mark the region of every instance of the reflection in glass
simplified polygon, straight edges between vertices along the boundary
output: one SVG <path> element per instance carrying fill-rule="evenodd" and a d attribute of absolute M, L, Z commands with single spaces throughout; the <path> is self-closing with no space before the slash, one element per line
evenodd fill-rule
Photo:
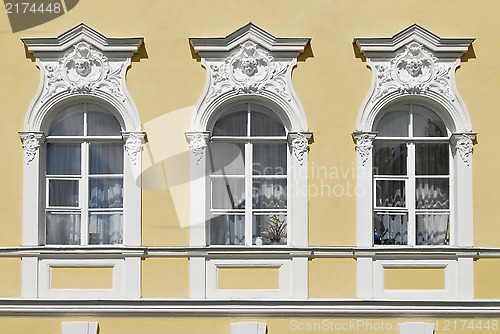
<path fill-rule="evenodd" d="M 397 245 L 406 245 L 408 241 L 407 240 L 407 230 L 408 218 L 407 213 L 401 214 L 374 213 L 374 244 Z"/>
<path fill-rule="evenodd" d="M 373 149 L 374 154 L 373 163 L 375 170 L 373 171 L 374 175 L 406 175 L 407 171 L 407 145 L 403 143 L 385 142 L 375 141 Z"/>
<path fill-rule="evenodd" d="M 409 126 L 409 105 L 405 105 L 396 110 L 387 113 L 381 118 L 376 127 L 377 135 L 379 137 L 407 137 L 409 134 L 408 130 Z"/>
<path fill-rule="evenodd" d="M 215 217 L 209 220 L 206 225 L 207 231 L 207 245 L 245 245 L 245 215 L 238 215 L 224 214 Z"/>
<path fill-rule="evenodd" d="M 405 181 L 378 180 L 376 182 L 376 207 L 405 207 Z"/>
<path fill-rule="evenodd" d="M 89 217 L 89 244 L 93 245 L 114 244 L 123 244 L 123 224 L 122 213 L 111 213 L 101 214 L 91 213 Z"/>
<path fill-rule="evenodd" d="M 209 148 L 211 173 L 217 175 L 244 175 L 245 171 L 245 151 L 244 144 L 236 143 L 215 142 L 211 142 Z"/>
<path fill-rule="evenodd" d="M 417 178 L 416 181 L 415 197 L 417 209 L 449 209 L 449 179 L 438 178 L 434 179 L 430 178 Z"/>
<path fill-rule="evenodd" d="M 81 171 L 81 143 L 47 143 L 46 175 L 80 175 Z"/>
<path fill-rule="evenodd" d="M 247 111 L 238 111 L 226 115 L 217 120 L 214 126 L 212 133 L 213 136 L 247 136 Z M 246 105 L 240 106 L 246 109 Z"/>
<path fill-rule="evenodd" d="M 253 146 L 253 174 L 260 175 L 287 175 L 287 143 L 255 143 Z"/>
<path fill-rule="evenodd" d="M 211 179 L 212 185 L 212 209 L 245 209 L 245 181 L 244 177 L 213 177 L 213 175 Z"/>
<path fill-rule="evenodd" d="M 418 214 L 416 217 L 416 241 L 417 245 L 449 245 L 449 214 Z"/>
<path fill-rule="evenodd" d="M 91 178 L 89 181 L 89 208 L 123 208 L 123 178 Z"/>
<path fill-rule="evenodd" d="M 49 180 L 49 206 L 64 207 L 79 207 L 79 180 Z"/>
<path fill-rule="evenodd" d="M 253 183 L 253 197 L 253 208 L 258 209 L 285 209 L 287 205 L 287 188 L 286 190 L 287 180 L 284 178 L 279 179 L 259 178 L 254 178 Z"/>
<path fill-rule="evenodd" d="M 449 143 L 419 143 L 415 144 L 416 150 L 416 175 L 449 175 Z"/>
<path fill-rule="evenodd" d="M 89 158 L 89 164 L 90 174 L 123 174 L 123 161 L 124 163 L 123 154 L 124 149 L 122 143 L 91 143 L 89 150 L 90 151 Z"/>
<path fill-rule="evenodd" d="M 79 213 L 67 212 L 69 213 L 57 212 L 48 212 L 46 215 L 46 245 L 76 245 L 80 244 L 81 222 L 81 218 Z"/>

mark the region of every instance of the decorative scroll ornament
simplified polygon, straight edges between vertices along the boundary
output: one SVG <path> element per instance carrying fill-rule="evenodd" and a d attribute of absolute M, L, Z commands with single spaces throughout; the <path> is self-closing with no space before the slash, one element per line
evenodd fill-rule
<path fill-rule="evenodd" d="M 308 150 L 308 140 L 304 134 L 300 133 L 298 133 L 296 138 L 292 140 L 291 146 L 293 150 L 293 152 L 298 161 L 300 165 L 303 165 L 305 152 L 306 153 Z"/>
<path fill-rule="evenodd" d="M 105 86 L 117 97 L 124 101 L 126 100 L 120 88 L 123 63 L 115 69 L 110 68 L 107 57 L 101 53 L 94 50 L 91 45 L 81 41 L 62 57 L 56 65 L 45 65 L 46 80 L 45 93 L 42 99 L 42 103 L 52 96 L 60 89 L 65 89 L 71 93 L 92 94 L 99 88 Z"/>
<path fill-rule="evenodd" d="M 381 64 L 375 65 L 377 77 L 376 91 L 372 100 L 374 101 L 390 92 L 395 91 L 408 94 L 424 94 L 429 91 L 433 90 L 445 96 L 453 102 L 455 97 L 450 85 L 452 72 L 452 65 L 440 63 L 438 58 L 434 56 L 419 43 L 413 42 L 406 46 L 405 50 L 394 58 L 387 64 Z"/>
<path fill-rule="evenodd" d="M 356 140 L 356 144 L 355 147 L 361 159 L 362 165 L 363 166 L 365 166 L 370 154 L 370 152 L 373 146 L 372 142 L 372 138 L 367 134 L 363 134 Z"/>
<path fill-rule="evenodd" d="M 133 164 L 134 165 L 138 164 L 137 163 L 137 157 L 140 152 L 141 152 L 142 146 L 142 141 L 141 137 L 136 134 L 132 133 L 131 132 L 126 140 L 126 141 L 124 146 L 127 153 Z"/>
<path fill-rule="evenodd" d="M 456 145 L 456 147 L 463 162 L 468 166 L 470 165 L 471 156 L 473 149 L 473 142 L 470 136 L 466 135 L 468 134 L 464 134 L 457 140 Z"/>
<path fill-rule="evenodd" d="M 272 90 L 280 95 L 288 101 L 291 101 L 291 95 L 287 89 L 286 76 L 290 63 L 284 64 L 273 59 L 275 58 L 264 51 L 260 50 L 258 45 L 250 41 L 248 41 L 241 45 L 239 50 L 235 52 L 219 65 L 214 64 L 210 65 L 211 77 L 211 81 L 208 96 L 204 103 L 210 103 L 214 98 L 227 91 L 234 90 L 239 93 L 249 94 L 262 92 L 264 90 Z"/>
<path fill-rule="evenodd" d="M 25 154 L 27 158 L 26 163 L 28 165 L 32 164 L 31 163 L 35 158 L 40 146 L 40 142 L 38 138 L 36 138 L 35 134 L 31 133 L 28 134 L 22 137 L 23 145 L 23 146 Z"/>
<path fill-rule="evenodd" d="M 189 143 L 189 147 L 190 151 L 192 151 L 194 155 L 196 160 L 196 164 L 198 164 L 202 158 L 206 147 L 207 145 L 206 140 L 206 136 L 202 133 L 195 133 L 188 136 Z"/>

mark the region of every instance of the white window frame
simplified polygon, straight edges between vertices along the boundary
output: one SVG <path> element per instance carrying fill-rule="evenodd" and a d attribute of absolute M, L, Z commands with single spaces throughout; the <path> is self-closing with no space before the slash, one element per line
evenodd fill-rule
<path fill-rule="evenodd" d="M 288 167 L 288 217 L 293 217 L 293 222 L 288 222 L 287 245 L 282 246 L 290 248 L 308 245 L 307 165 L 309 144 L 312 140 L 312 135 L 309 131 L 304 111 L 292 87 L 291 72 L 297 62 L 297 57 L 302 53 L 309 42 L 310 38 L 277 38 L 252 23 L 250 23 L 225 37 L 205 38 L 190 38 L 190 42 L 195 52 L 200 55 L 201 61 L 207 72 L 207 80 L 205 90 L 195 108 L 192 118 L 190 131 L 185 133 L 191 150 L 190 215 L 190 247 L 206 247 L 206 222 L 209 218 L 210 199 L 206 191 L 209 187 L 207 149 L 211 126 L 221 113 L 234 105 L 248 102 L 262 105 L 274 111 L 288 131 L 287 140 L 289 144 L 290 155 Z M 190 298 L 212 298 L 206 290 L 207 275 L 206 268 L 207 256 L 202 254 L 190 258 L 191 277 L 190 288 Z M 291 272 L 293 288 L 280 298 L 305 298 L 307 294 L 307 259 L 293 257 L 289 260 L 293 265 Z M 252 73 L 243 68 L 240 61 L 248 57 L 258 59 Z M 250 266 L 257 261 L 251 257 L 238 260 L 240 267 Z M 245 294 L 235 292 L 232 298 L 245 298 Z M 261 246 L 255 245 L 251 247 L 257 251 Z M 247 54 L 247 50 L 255 51 Z"/>
<path fill-rule="evenodd" d="M 28 50 L 36 59 L 37 66 L 40 70 L 40 87 L 27 112 L 23 131 L 19 132 L 24 148 L 23 223 L 22 238 L 22 245 L 33 247 L 33 254 L 22 258 L 23 277 L 22 286 L 22 296 L 32 298 L 41 297 L 40 283 L 49 278 L 43 276 L 39 265 L 44 249 L 52 246 L 40 246 L 44 238 L 45 229 L 43 228 L 45 204 L 43 200 L 45 188 L 45 179 L 43 171 L 45 166 L 44 144 L 49 124 L 57 112 L 71 105 L 87 102 L 100 105 L 112 112 L 123 127 L 122 138 L 125 150 L 124 173 L 123 187 L 126 191 L 123 216 L 124 244 L 108 248 L 111 255 L 108 260 L 114 265 L 117 258 L 125 264 L 122 277 L 126 273 L 131 276 L 126 281 L 126 287 L 118 294 L 109 294 L 109 298 L 136 298 L 140 296 L 140 257 L 124 255 L 126 251 L 117 253 L 111 249 L 141 245 L 141 193 L 142 145 L 146 139 L 141 127 L 139 113 L 126 87 L 125 76 L 133 54 L 137 53 L 143 42 L 143 38 L 108 38 L 82 23 L 55 38 L 28 38 L 22 39 Z M 84 72 L 70 73 L 70 63 L 80 50 L 84 48 L 83 58 L 89 60 L 89 71 L 100 71 L 100 75 L 91 76 Z M 68 256 L 76 261 L 85 256 L 81 253 L 71 250 L 80 247 L 88 248 L 92 246 L 65 247 L 68 252 Z M 90 295 L 78 293 L 74 294 L 68 293 L 66 298 L 91 298 Z M 92 268 L 94 262 L 90 260 L 84 263 Z M 97 265 L 102 259 L 95 259 Z"/>
<path fill-rule="evenodd" d="M 449 217 L 450 240 L 449 245 L 455 245 L 454 224 L 454 218 L 453 213 L 455 209 L 454 202 L 454 186 L 452 169 L 453 165 L 453 158 L 448 144 L 449 168 L 449 172 L 445 175 L 416 175 L 415 167 L 416 151 L 416 143 L 438 143 L 449 144 L 450 140 L 449 137 L 415 137 L 413 134 L 413 109 L 414 103 L 404 105 L 409 105 L 409 112 L 408 137 L 385 137 L 375 136 L 374 141 L 401 143 L 405 143 L 407 148 L 407 158 L 406 163 L 407 169 L 407 173 L 403 175 L 373 175 L 372 191 L 373 209 L 374 215 L 376 211 L 384 212 L 388 212 L 389 214 L 406 213 L 408 218 L 407 225 L 407 233 L 408 235 L 407 246 L 416 246 L 416 225 L 415 216 L 421 211 L 430 212 L 434 210 L 420 210 L 415 207 L 415 186 L 417 178 L 427 178 L 425 177 L 448 179 L 449 188 L 449 209 L 442 209 L 433 213 L 441 214 L 446 213 Z M 377 207 L 376 202 L 376 185 L 377 181 L 405 181 L 405 190 L 406 206 L 401 208 L 395 208 Z M 390 114 L 392 109 L 385 111 Z M 447 134 L 449 135 L 449 131 L 447 128 Z M 382 116 L 386 113 L 383 111 Z M 372 171 L 375 170 L 374 165 Z"/>
<path fill-rule="evenodd" d="M 374 286 L 374 277 L 380 276 L 379 269 L 374 264 L 378 255 L 373 243 L 373 192 L 372 155 L 373 141 L 378 134 L 373 130 L 376 119 L 385 111 L 395 105 L 406 104 L 419 104 L 433 110 L 444 122 L 451 132 L 450 139 L 451 154 L 450 181 L 453 191 L 450 195 L 450 199 L 454 204 L 450 211 L 450 217 L 453 221 L 450 240 L 451 246 L 456 248 L 473 246 L 472 183 L 472 148 L 476 135 L 472 130 L 469 114 L 456 86 L 454 73 L 460 65 L 462 55 L 467 52 L 474 38 L 442 38 L 414 23 L 409 27 L 389 38 L 355 38 L 354 42 L 366 60 L 366 64 L 372 69 L 372 83 L 370 91 L 361 109 L 353 137 L 356 144 L 358 177 L 356 187 L 364 189 L 364 196 L 357 197 L 357 246 L 374 250 L 357 259 L 358 266 L 357 277 L 358 297 L 370 299 L 384 296 L 391 299 L 415 299 L 415 291 L 401 291 L 394 295 L 384 294 L 382 286 Z M 473 267 L 471 258 L 459 258 L 456 272 L 451 279 L 458 281 L 458 288 L 445 293 L 445 298 L 456 299 L 473 299 Z M 412 72 L 404 60 L 416 58 L 426 60 L 421 63 L 420 72 Z M 397 252 L 397 248 L 386 257 L 394 261 L 412 258 L 407 252 Z M 423 294 L 423 299 L 442 299 L 443 296 Z M 398 248 L 428 249 L 436 246 L 410 246 Z M 423 252 L 413 261 L 426 257 Z M 425 259 L 421 264 L 425 267 Z"/>
<path fill-rule="evenodd" d="M 247 136 L 212 136 L 209 143 L 239 143 L 244 144 L 244 156 L 245 166 L 244 175 L 239 175 L 239 177 L 244 177 L 245 183 L 245 203 L 253 203 L 253 180 L 256 175 L 253 174 L 253 150 L 254 144 L 262 142 L 265 143 L 287 143 L 287 136 L 266 136 L 261 137 L 249 135 L 251 123 L 248 120 L 249 115 L 258 111 L 252 110 L 252 106 L 257 104 L 248 102 L 238 105 L 247 107 Z M 210 185 L 207 196 L 210 198 L 210 203 L 209 212 L 207 212 L 207 217 L 212 217 L 217 214 L 243 213 L 245 224 L 245 246 L 256 246 L 252 244 L 252 237 L 253 231 L 252 220 L 255 212 L 263 213 L 265 210 L 254 209 L 250 204 L 245 206 L 245 209 L 238 210 L 220 209 L 213 208 L 212 197 L 212 188 L 213 186 L 212 179 L 219 178 L 232 177 L 225 175 L 218 175 L 210 174 Z M 265 175 L 271 179 L 285 179 L 287 182 L 287 201 L 289 196 L 288 191 L 288 184 L 290 180 L 289 176 L 290 154 L 287 146 L 287 152 L 286 156 L 287 164 L 287 169 L 285 174 L 273 175 Z M 272 214 L 282 214 L 286 215 L 287 231 L 288 233 L 288 225 L 293 225 L 293 218 L 288 215 L 288 206 L 284 209 L 268 210 Z M 211 150 L 209 145 L 208 150 Z"/>

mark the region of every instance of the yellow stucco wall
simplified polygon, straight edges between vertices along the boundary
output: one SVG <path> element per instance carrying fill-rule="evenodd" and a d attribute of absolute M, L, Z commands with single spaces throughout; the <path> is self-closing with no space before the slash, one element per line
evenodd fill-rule
<path fill-rule="evenodd" d="M 497 110 L 500 66 L 496 58 L 500 50 L 498 39 L 500 2 L 496 0 L 469 1 L 457 0 L 451 5 L 448 0 L 421 1 L 367 0 L 317 0 L 310 4 L 298 0 L 252 1 L 217 0 L 204 2 L 192 0 L 175 1 L 153 0 L 128 2 L 125 6 L 122 0 L 81 0 L 75 8 L 58 19 L 19 33 L 11 34 L 6 15 L 0 15 L 1 46 L 0 51 L 0 100 L 2 104 L 2 121 L 0 127 L 3 160 L 0 166 L 0 228 L 0 246 L 16 246 L 21 244 L 23 154 L 17 131 L 22 130 L 26 112 L 39 86 L 39 71 L 32 60 L 26 57 L 20 37 L 54 37 L 83 22 L 109 37 L 145 36 L 145 46 L 134 60 L 127 74 L 128 88 L 139 110 L 142 123 L 150 122 L 164 115 L 196 104 L 204 89 L 206 72 L 191 51 L 187 38 L 194 36 L 223 36 L 252 21 L 276 36 L 312 37 L 311 47 L 301 59 L 293 73 L 293 84 L 307 115 L 310 130 L 314 131 L 315 141 L 310 150 L 309 171 L 311 192 L 309 202 L 309 245 L 356 245 L 355 153 L 350 133 L 355 130 L 357 115 L 371 85 L 371 73 L 352 45 L 353 37 L 390 36 L 415 22 L 443 37 L 476 37 L 473 47 L 474 53 L 456 73 L 457 86 L 470 112 L 474 130 L 479 133 L 474 153 L 474 244 L 483 247 L 500 247 L 500 226 L 495 209 L 500 200 L 498 191 L 500 157 L 496 153 L 496 137 L 500 116 Z M 189 244 L 189 230 L 179 224 L 170 192 L 150 186 L 143 190 L 143 244 L 149 246 L 185 246 Z M 143 295 L 151 297 L 188 297 L 188 260 L 169 260 L 149 259 L 143 262 Z M 317 259 L 310 262 L 311 296 L 351 297 L 355 295 L 355 260 L 335 260 Z M 5 294 L 10 295 L 19 290 L 20 278 L 16 274 L 8 277 L 0 276 L 6 283 Z M 488 281 L 481 261 L 476 264 L 476 282 Z M 0 266 L 13 267 L 18 274 L 19 260 L 0 259 Z M 190 127 L 186 121 L 176 124 L 182 132 Z M 336 267 L 343 270 L 341 275 L 332 275 Z M 168 279 L 164 282 L 156 272 L 162 272 Z M 336 287 L 346 285 L 342 291 Z"/>
<path fill-rule="evenodd" d="M 500 299 L 500 284 L 497 283 L 500 277 L 500 259 L 480 259 L 474 262 L 474 288 L 475 298 L 480 299 Z"/>
<path fill-rule="evenodd" d="M 356 298 L 356 262 L 354 259 L 346 258 L 338 258 L 334 259 L 322 258 L 317 258 L 309 261 L 309 298 Z"/>
<path fill-rule="evenodd" d="M 50 269 L 50 277 L 51 289 L 109 289 L 113 288 L 113 267 L 54 267 Z"/>
<path fill-rule="evenodd" d="M 16 258 L 0 258 L 0 298 L 21 297 L 21 260 Z"/>
<path fill-rule="evenodd" d="M 145 318 L 141 317 L 127 318 L 110 318 L 106 317 L 94 318 L 87 317 L 77 318 L 65 318 L 55 317 L 34 319 L 30 321 L 22 317 L 11 317 L 7 318 L 0 318 L 0 327 L 7 333 L 16 332 L 26 334 L 52 334 L 61 332 L 61 321 L 99 321 L 99 333 L 106 334 L 130 334 L 143 333 L 158 334 L 162 333 L 195 334 L 209 333 L 230 334 L 230 323 L 250 321 L 255 322 L 267 322 L 268 333 L 294 333 L 298 334 L 315 333 L 365 333 L 372 334 L 377 333 L 398 334 L 398 324 L 408 322 L 426 322 L 435 324 L 435 334 L 453 333 L 464 334 L 474 334 L 480 331 L 478 326 L 482 325 L 482 331 L 491 332 L 497 332 L 499 327 L 499 319 L 441 318 L 338 318 L 333 317 L 317 318 L 294 317 L 288 318 L 194 318 Z M 488 331 L 484 326 L 489 326 Z"/>
<path fill-rule="evenodd" d="M 279 282 L 280 268 L 266 268 L 254 267 L 252 268 L 217 268 L 218 289 L 241 290 L 276 289 L 280 289 Z"/>
<path fill-rule="evenodd" d="M 442 268 L 384 268 L 384 288 L 387 290 L 445 290 L 445 270 Z"/>
<path fill-rule="evenodd" d="M 189 261 L 186 259 L 170 258 L 150 258 L 142 261 L 142 298 L 189 298 Z"/>

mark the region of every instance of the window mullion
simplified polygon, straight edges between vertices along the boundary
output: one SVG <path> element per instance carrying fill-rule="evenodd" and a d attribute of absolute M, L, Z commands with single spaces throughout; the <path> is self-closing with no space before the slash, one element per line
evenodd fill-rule
<path fill-rule="evenodd" d="M 408 245 L 413 246 L 416 244 L 416 226 L 415 203 L 415 190 L 416 186 L 415 169 L 416 164 L 415 159 L 415 143 L 408 143 L 408 154 L 407 169 L 408 177 L 406 187 L 406 200 L 408 211 Z"/>
<path fill-rule="evenodd" d="M 89 143 L 85 141 L 82 143 L 81 170 L 82 168 L 81 187 L 80 197 L 81 213 L 81 245 L 88 245 L 88 232 L 89 212 L 88 208 L 89 188 L 89 153 L 88 155 L 89 147 Z"/>
<path fill-rule="evenodd" d="M 253 148 L 251 143 L 247 142 L 245 145 L 245 201 L 245 245 L 249 246 L 252 245 L 252 229 L 253 215 L 252 208 L 253 204 L 252 191 L 252 185 L 253 181 L 252 176 L 252 168 L 253 164 L 252 159 L 252 150 Z"/>

